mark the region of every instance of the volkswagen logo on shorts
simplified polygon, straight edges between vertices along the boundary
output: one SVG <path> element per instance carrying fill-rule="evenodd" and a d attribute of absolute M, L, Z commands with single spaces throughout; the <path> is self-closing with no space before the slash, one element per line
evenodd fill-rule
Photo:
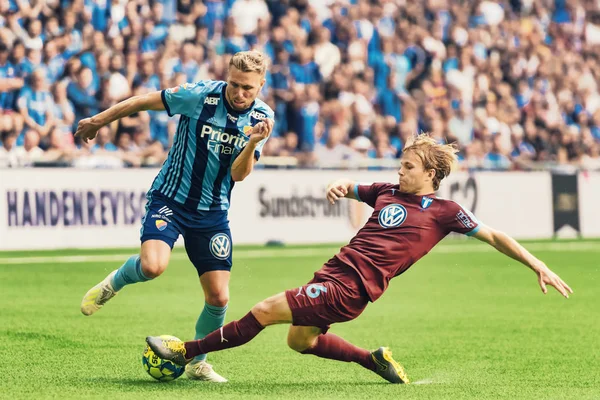
<path fill-rule="evenodd" d="M 231 241 L 228 235 L 224 233 L 218 233 L 211 238 L 209 246 L 210 247 L 210 251 L 215 258 L 222 260 L 224 260 L 228 258 L 231 252 Z"/>
<path fill-rule="evenodd" d="M 380 225 L 384 228 L 394 228 L 400 226 L 405 220 L 407 216 L 407 212 L 404 206 L 397 204 L 392 204 L 385 207 L 379 212 L 378 221 Z"/>

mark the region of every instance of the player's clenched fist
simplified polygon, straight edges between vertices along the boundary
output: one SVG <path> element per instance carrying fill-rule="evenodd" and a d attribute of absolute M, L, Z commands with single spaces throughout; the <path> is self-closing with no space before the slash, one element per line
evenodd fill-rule
<path fill-rule="evenodd" d="M 100 127 L 96 124 L 92 123 L 92 118 L 86 118 L 79 121 L 77 130 L 74 137 L 80 137 L 86 144 L 90 140 L 95 138 Z"/>
<path fill-rule="evenodd" d="M 347 185 L 338 181 L 337 181 L 330 184 L 327 189 L 326 197 L 332 205 L 338 200 L 345 197 L 348 192 Z"/>
<path fill-rule="evenodd" d="M 256 145 L 261 141 L 269 137 L 272 131 L 274 124 L 273 120 L 267 118 L 263 120 L 257 124 L 250 130 L 249 135 L 251 143 Z"/>

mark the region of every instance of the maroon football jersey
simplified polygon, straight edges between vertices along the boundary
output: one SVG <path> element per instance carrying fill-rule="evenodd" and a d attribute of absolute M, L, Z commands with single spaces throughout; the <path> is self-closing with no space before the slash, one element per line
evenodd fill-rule
<path fill-rule="evenodd" d="M 371 301 L 378 299 L 387 288 L 390 280 L 402 273 L 427 253 L 450 232 L 456 232 L 468 235 L 474 235 L 479 230 L 479 222 L 471 213 L 453 201 L 437 198 L 433 195 L 422 196 L 403 193 L 398 190 L 400 186 L 387 183 L 375 183 L 371 185 L 356 185 L 354 192 L 357 198 L 375 209 L 368 221 L 350 242 L 335 257 L 358 272 Z"/>

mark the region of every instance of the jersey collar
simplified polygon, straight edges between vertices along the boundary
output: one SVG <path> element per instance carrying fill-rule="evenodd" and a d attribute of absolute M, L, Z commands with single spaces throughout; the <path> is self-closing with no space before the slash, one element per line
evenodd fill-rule
<path fill-rule="evenodd" d="M 398 188 L 394 190 L 394 195 L 400 195 L 415 199 L 420 201 L 423 197 L 431 198 L 432 199 L 436 199 L 436 197 L 435 193 L 432 193 L 420 195 L 408 193 L 401 192 Z"/>

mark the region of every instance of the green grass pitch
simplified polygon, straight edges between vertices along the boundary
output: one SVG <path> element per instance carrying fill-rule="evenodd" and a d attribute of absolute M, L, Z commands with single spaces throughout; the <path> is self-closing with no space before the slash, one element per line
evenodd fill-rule
<path fill-rule="evenodd" d="M 209 355 L 209 362 L 231 382 L 219 385 L 189 381 L 185 376 L 169 384 L 153 381 L 142 368 L 141 357 L 147 335 L 171 334 L 185 340 L 193 337 L 194 324 L 204 302 L 196 273 L 180 248 L 175 251 L 172 263 L 163 276 L 152 282 L 127 287 L 94 316 L 85 318 L 78 309 L 83 294 L 136 250 L 83 250 L 0 253 L 0 398 L 81 398 L 148 399 L 160 398 L 219 399 L 592 399 L 600 399 L 600 274 L 598 241 L 525 243 L 576 291 L 567 301 L 552 289 L 542 296 L 533 272 L 474 240 L 447 240 L 403 275 L 395 279 L 387 293 L 353 322 L 334 325 L 331 331 L 369 350 L 386 344 L 405 367 L 413 383 L 409 385 L 392 385 L 359 366 L 297 354 L 286 347 L 286 326 L 269 327 L 247 346 Z M 280 291 L 306 283 L 317 269 L 340 247 L 327 246 L 275 248 L 241 247 L 235 248 L 228 321 L 242 317 L 254 303 Z"/>

